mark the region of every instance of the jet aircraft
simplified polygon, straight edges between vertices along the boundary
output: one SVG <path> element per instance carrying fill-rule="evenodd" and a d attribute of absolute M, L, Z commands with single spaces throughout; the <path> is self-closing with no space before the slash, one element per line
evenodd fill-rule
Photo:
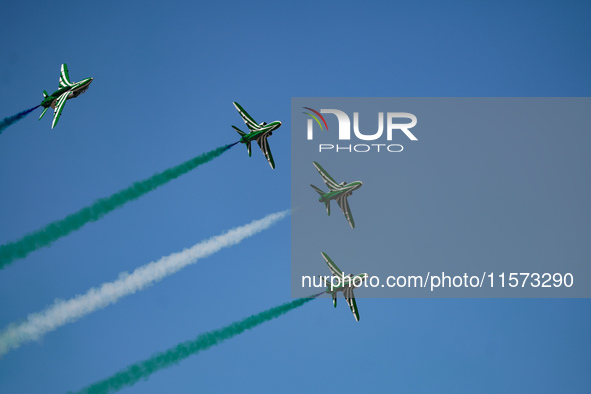
<path fill-rule="evenodd" d="M 355 225 L 347 198 L 352 195 L 353 191 L 363 186 L 361 181 L 355 181 L 348 184 L 345 182 L 338 184 L 316 161 L 312 162 L 325 183 L 329 187 L 329 192 L 326 193 L 313 185 L 310 185 L 314 190 L 320 194 L 319 201 L 325 203 L 328 215 L 330 216 L 330 200 L 336 200 L 344 214 L 352 229 Z"/>
<path fill-rule="evenodd" d="M 326 253 L 321 252 L 321 254 L 328 266 L 333 276 L 338 278 L 338 281 L 333 279 L 336 284 L 334 287 L 333 282 L 324 277 L 320 276 L 324 281 L 327 288 L 326 292 L 332 295 L 334 307 L 336 308 L 337 302 L 337 292 L 342 291 L 343 294 L 356 320 L 359 321 L 359 314 L 354 296 L 353 289 L 361 286 L 361 285 L 369 276 L 365 273 L 355 275 L 351 274 L 347 276 L 339 269 Z"/>
<path fill-rule="evenodd" d="M 272 169 L 274 169 L 275 165 L 267 139 L 272 133 L 276 129 L 280 127 L 282 123 L 279 121 L 275 121 L 268 124 L 265 121 L 259 124 L 236 102 L 232 102 L 242 117 L 250 132 L 246 133 L 242 131 L 235 126 L 231 126 L 242 136 L 239 142 L 246 144 L 249 156 L 251 156 L 251 143 L 253 140 L 257 142 L 263 153 L 267 159 Z"/>
<path fill-rule="evenodd" d="M 73 83 L 70 81 L 67 66 L 65 63 L 61 65 L 61 71 L 58 90 L 49 95 L 45 90 L 43 91 L 44 99 L 40 105 L 45 108 L 39 118 L 39 121 L 50 107 L 54 109 L 54 116 L 52 124 L 52 130 L 58 122 L 66 100 L 77 97 L 78 96 L 86 91 L 93 80 L 93 78 L 87 78 L 77 82 Z"/>

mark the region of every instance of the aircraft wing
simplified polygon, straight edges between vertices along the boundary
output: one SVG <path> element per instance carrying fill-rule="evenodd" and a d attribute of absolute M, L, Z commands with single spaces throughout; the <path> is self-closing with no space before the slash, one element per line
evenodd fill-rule
<path fill-rule="evenodd" d="M 348 287 L 343 290 L 343 292 L 344 296 L 357 322 L 358 320 L 359 322 L 359 314 L 354 296 L 353 289 L 352 287 Z"/>
<path fill-rule="evenodd" d="M 323 180 L 329 189 L 332 191 L 339 189 L 339 185 L 338 184 L 318 163 L 314 161 L 313 163 Z"/>
<path fill-rule="evenodd" d="M 59 88 L 70 87 L 74 84 L 70 81 L 69 77 L 69 73 L 67 67 L 65 63 L 61 65 L 61 70 L 59 82 Z"/>
<path fill-rule="evenodd" d="M 58 122 L 62 111 L 69 94 L 70 94 L 70 91 L 66 91 L 56 99 L 56 102 L 54 110 L 54 118 L 52 124 L 52 130 L 54 127 Z"/>
<path fill-rule="evenodd" d="M 340 278 L 343 276 L 343 273 L 330 258 L 326 253 L 322 252 L 321 253 L 321 254 L 328 266 L 332 274 Z"/>
<path fill-rule="evenodd" d="M 339 196 L 336 200 L 338 204 L 345 216 L 351 227 L 351 228 L 355 228 L 355 224 L 348 202 L 348 196 L 346 195 L 341 195 L 343 196 Z"/>
<path fill-rule="evenodd" d="M 248 128 L 252 131 L 260 129 L 260 125 L 258 125 L 254 119 L 236 102 L 233 102 L 234 105 L 243 119 Z"/>
<path fill-rule="evenodd" d="M 267 139 L 268 135 L 264 134 L 256 140 L 263 153 L 267 159 L 272 169 L 276 168 L 275 167 L 275 164 L 268 143 Z"/>

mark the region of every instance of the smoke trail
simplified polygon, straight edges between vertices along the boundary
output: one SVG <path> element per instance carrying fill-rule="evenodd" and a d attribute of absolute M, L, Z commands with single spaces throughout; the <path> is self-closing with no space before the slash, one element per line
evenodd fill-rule
<path fill-rule="evenodd" d="M 13 261 L 24 257 L 33 251 L 51 244 L 57 240 L 79 229 L 86 224 L 97 220 L 108 213 L 141 196 L 192 170 L 198 166 L 206 163 L 218 157 L 232 147 L 234 143 L 210 151 L 164 171 L 156 174 L 144 180 L 136 182 L 130 186 L 108 197 L 99 199 L 90 205 L 60 220 L 55 221 L 36 231 L 29 233 L 19 240 L 9 243 L 0 246 L 0 269 L 4 268 Z"/>
<path fill-rule="evenodd" d="M 82 389 L 78 393 L 106 393 L 116 391 L 134 384 L 141 379 L 146 379 L 152 374 L 162 369 L 170 367 L 188 357 L 210 348 L 224 341 L 234 337 L 265 322 L 269 321 L 305 304 L 323 293 L 321 293 L 307 298 L 302 298 L 283 304 L 229 325 L 223 328 L 207 332 L 200 335 L 194 340 L 184 342 L 161 353 L 157 353 L 148 359 L 131 365 L 119 372 L 103 380 Z"/>
<path fill-rule="evenodd" d="M 178 253 L 174 253 L 135 269 L 131 275 L 123 271 L 115 281 L 104 283 L 100 286 L 89 290 L 85 294 L 77 296 L 66 301 L 57 299 L 51 306 L 40 312 L 30 314 L 24 322 L 10 324 L 7 328 L 0 332 L 0 356 L 28 341 L 39 339 L 46 333 L 54 330 L 63 325 L 73 322 L 90 313 L 114 303 L 124 296 L 134 293 L 164 278 L 201 259 L 209 256 L 226 247 L 232 246 L 264 230 L 290 214 L 289 210 L 266 215 L 265 217 L 208 239 Z"/>
<path fill-rule="evenodd" d="M 15 115 L 8 117 L 4 118 L 0 123 L 0 134 L 8 127 L 25 117 L 30 113 L 39 107 L 39 105 L 36 106 L 32 108 L 21 112 Z"/>

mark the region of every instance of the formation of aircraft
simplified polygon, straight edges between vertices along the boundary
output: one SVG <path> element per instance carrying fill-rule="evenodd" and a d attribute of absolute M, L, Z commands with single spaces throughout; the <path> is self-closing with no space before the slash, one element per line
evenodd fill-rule
<path fill-rule="evenodd" d="M 50 107 L 54 109 L 54 116 L 52 124 L 52 130 L 58 122 L 65 103 L 69 99 L 74 98 L 85 92 L 88 88 L 93 79 L 90 77 L 74 83 L 70 82 L 67 66 L 65 63 L 61 65 L 61 70 L 58 89 L 50 95 L 44 90 L 43 92 L 44 98 L 40 105 L 45 108 L 39 118 L 39 121 Z"/>
<path fill-rule="evenodd" d="M 258 123 L 236 102 L 232 102 L 240 114 L 249 130 L 249 133 L 245 133 L 235 126 L 232 126 L 241 136 L 240 142 L 246 144 L 249 156 L 251 156 L 251 143 L 253 140 L 257 142 L 259 146 L 269 163 L 272 169 L 276 167 L 267 141 L 267 137 L 271 136 L 273 131 L 281 126 L 281 121 L 275 121 L 268 124 L 266 122 Z"/>
<path fill-rule="evenodd" d="M 337 293 L 341 291 L 349 306 L 356 320 L 359 321 L 359 314 L 354 296 L 353 289 L 360 286 L 368 276 L 368 274 L 364 273 L 356 275 L 351 274 L 346 276 L 330 258 L 326 253 L 321 252 L 321 254 L 329 268 L 334 278 L 335 276 L 338 280 L 329 281 L 324 277 L 320 276 L 324 281 L 327 288 L 326 293 L 332 294 L 333 304 L 336 309 L 337 301 Z M 333 287 L 333 281 L 337 283 Z"/>
<path fill-rule="evenodd" d="M 330 201 L 335 199 L 343 212 L 352 229 L 355 225 L 347 198 L 352 195 L 353 191 L 360 188 L 362 185 L 362 181 L 355 181 L 348 184 L 345 182 L 337 183 L 316 161 L 312 162 L 325 183 L 329 187 L 329 192 L 326 193 L 320 189 L 313 185 L 310 185 L 314 190 L 320 194 L 319 201 L 324 203 L 326 207 L 328 215 L 330 216 Z"/>
<path fill-rule="evenodd" d="M 94 78 L 87 78 L 75 83 L 70 81 L 67 65 L 63 63 L 61 69 L 58 90 L 49 95 L 47 91 L 43 91 L 44 99 L 40 104 L 44 109 L 39 119 L 41 119 L 50 107 L 54 109 L 54 116 L 52 124 L 52 130 L 59 120 L 65 103 L 68 99 L 77 97 L 87 90 Z M 336 200 L 351 227 L 355 228 L 355 225 L 347 199 L 354 191 L 362 186 L 362 182 L 357 181 L 347 184 L 346 182 L 338 183 L 316 162 L 312 162 L 330 191 L 326 193 L 313 185 L 310 186 L 320 194 L 319 201 L 325 203 L 328 215 L 330 215 L 330 200 Z M 276 167 L 267 140 L 274 130 L 282 126 L 280 121 L 257 123 L 237 102 L 233 103 L 249 129 L 249 133 L 244 132 L 235 126 L 231 126 L 242 136 L 239 142 L 246 144 L 249 155 L 251 157 L 251 142 L 256 140 L 272 169 Z M 332 295 L 334 307 L 336 308 L 337 302 L 336 298 L 338 292 L 342 292 L 356 320 L 359 321 L 359 314 L 354 296 L 353 289 L 359 286 L 368 276 L 367 274 L 351 275 L 345 276 L 325 252 L 320 252 L 332 274 L 338 280 L 328 281 L 326 277 L 322 277 L 327 288 L 326 292 Z"/>

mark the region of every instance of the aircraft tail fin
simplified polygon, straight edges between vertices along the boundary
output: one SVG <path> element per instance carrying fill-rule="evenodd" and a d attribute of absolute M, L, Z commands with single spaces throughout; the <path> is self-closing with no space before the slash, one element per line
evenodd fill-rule
<path fill-rule="evenodd" d="M 235 126 L 232 125 L 232 126 L 241 136 L 245 136 L 246 134 L 246 133 L 242 131 Z"/>
<path fill-rule="evenodd" d="M 325 194 L 322 190 L 313 185 L 310 185 L 317 193 L 321 195 L 321 196 Z M 330 200 L 324 202 L 327 210 L 327 214 L 330 216 Z"/>
<path fill-rule="evenodd" d="M 49 108 L 50 107 L 45 107 L 42 113 L 39 118 L 39 120 L 41 120 L 43 116 L 44 116 L 46 112 Z"/>
<path fill-rule="evenodd" d="M 238 128 L 236 126 L 232 125 L 232 128 L 242 137 L 246 135 L 248 134 L 242 131 Z M 250 142 L 246 142 L 248 152 L 250 158 L 252 153 L 251 150 L 251 142 L 249 141 Z M 242 142 L 242 138 L 241 141 L 239 142 Z"/>
<path fill-rule="evenodd" d="M 336 308 L 337 304 L 337 296 L 336 292 L 332 294 L 333 302 L 334 307 Z"/>
<path fill-rule="evenodd" d="M 323 195 L 325 194 L 322 190 L 313 185 L 310 185 L 318 194 Z"/>
<path fill-rule="evenodd" d="M 330 280 L 328 280 L 326 276 L 319 275 L 319 277 L 323 283 L 327 288 L 326 292 L 331 294 L 332 288 L 333 290 L 332 285 Z M 333 298 L 336 297 L 336 293 L 332 293 Z"/>
<path fill-rule="evenodd" d="M 49 95 L 45 89 L 43 92 L 44 99 L 45 97 L 46 99 Z"/>

